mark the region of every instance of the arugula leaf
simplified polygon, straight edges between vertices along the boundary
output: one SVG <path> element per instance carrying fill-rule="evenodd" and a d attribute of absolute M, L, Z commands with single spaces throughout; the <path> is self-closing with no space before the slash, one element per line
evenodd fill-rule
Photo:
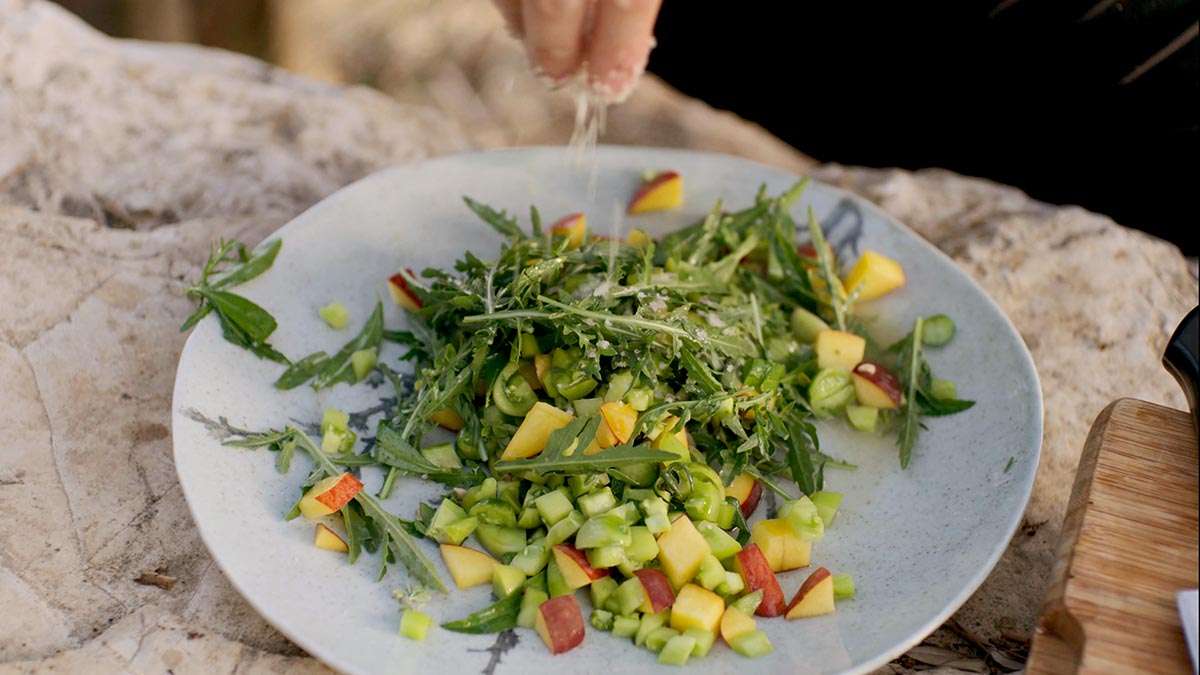
<path fill-rule="evenodd" d="M 282 245 L 282 240 L 274 239 L 263 243 L 248 257 L 238 264 L 223 270 L 208 285 L 214 289 L 221 289 L 242 284 L 262 274 L 272 266 Z M 241 253 L 244 257 L 244 248 Z"/>
<path fill-rule="evenodd" d="M 508 216 L 504 211 L 497 211 L 489 206 L 482 204 L 464 196 L 463 200 L 472 211 L 501 234 L 507 237 L 516 239 L 524 236 L 515 219 Z"/>
<path fill-rule="evenodd" d="M 379 350 L 383 336 L 383 324 L 382 303 L 377 301 L 375 308 L 358 334 L 332 356 L 327 356 L 325 352 L 318 352 L 311 354 L 296 362 L 283 373 L 275 382 L 275 387 L 284 390 L 292 389 L 312 380 L 312 388 L 319 390 L 340 383 L 354 384 L 357 380 L 351 361 L 352 354 L 358 351 L 369 349 Z"/>
<path fill-rule="evenodd" d="M 952 415 L 967 410 L 974 406 L 975 402 L 970 400 L 954 399 L 938 399 L 929 395 L 922 389 L 918 389 L 917 398 L 923 416 L 943 416 Z"/>
<path fill-rule="evenodd" d="M 287 364 L 290 360 L 268 344 L 267 340 L 277 327 L 275 319 L 264 309 L 246 298 L 220 289 L 231 287 L 259 276 L 273 264 L 282 242 L 274 240 L 262 245 L 252 255 L 247 255 L 244 243 L 222 241 L 213 247 L 199 279 L 186 289 L 187 296 L 200 301 L 196 310 L 181 324 L 180 331 L 186 331 L 213 312 L 218 315 L 223 336 L 227 341 L 250 351 L 259 357 Z"/>
<path fill-rule="evenodd" d="M 917 397 L 922 361 L 923 317 L 918 316 L 914 321 L 913 329 L 900 350 L 901 376 L 905 391 L 905 400 L 900 410 L 901 420 L 898 442 L 901 469 L 907 468 L 921 428 L 918 416 L 919 408 Z"/>
<path fill-rule="evenodd" d="M 650 462 L 666 462 L 679 457 L 673 453 L 651 448 L 648 443 L 634 445 L 627 443 L 613 446 L 593 455 L 584 455 L 583 450 L 592 442 L 602 420 L 598 415 L 578 419 L 552 433 L 546 446 L 540 454 L 530 458 L 499 461 L 493 465 L 493 471 L 498 473 L 530 470 L 538 472 L 557 472 L 568 474 L 603 472 L 611 468 Z"/>
<path fill-rule="evenodd" d="M 498 633 L 515 628 L 523 596 L 520 591 L 523 585 L 509 595 L 493 604 L 462 619 L 441 624 L 443 628 L 455 632 L 471 634 L 481 634 Z"/>
<path fill-rule="evenodd" d="M 425 477 L 431 480 L 451 487 L 476 485 L 482 482 L 485 477 L 481 471 L 469 466 L 458 470 L 447 470 L 429 461 L 414 447 L 385 419 L 378 424 L 373 457 L 381 464 L 395 469 L 403 474 Z"/>
<path fill-rule="evenodd" d="M 313 378 L 324 366 L 328 359 L 327 355 L 324 351 L 311 354 L 294 363 L 280 375 L 274 384 L 276 388 L 283 390 L 289 390 L 299 386 Z"/>

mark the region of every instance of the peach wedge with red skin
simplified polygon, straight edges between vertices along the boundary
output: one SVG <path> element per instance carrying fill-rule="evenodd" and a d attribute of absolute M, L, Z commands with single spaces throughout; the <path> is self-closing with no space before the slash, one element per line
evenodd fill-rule
<path fill-rule="evenodd" d="M 634 215 L 649 212 L 677 208 L 683 204 L 683 189 L 682 178 L 676 171 L 665 171 L 644 182 L 631 199 L 627 207 L 627 214 Z"/>
<path fill-rule="evenodd" d="M 586 215 L 582 213 L 574 213 L 563 217 L 554 223 L 549 229 L 552 234 L 567 237 L 571 248 L 578 248 L 583 242 L 587 232 L 587 222 Z"/>
<path fill-rule="evenodd" d="M 874 251 L 868 250 L 863 253 L 844 279 L 844 287 L 850 291 L 859 289 L 858 300 L 869 301 L 887 294 L 904 285 L 905 279 L 903 269 L 899 263 Z"/>
<path fill-rule="evenodd" d="M 721 636 L 730 646 L 736 638 L 742 635 L 756 630 L 756 621 L 735 607 L 728 607 L 723 614 L 719 629 Z"/>
<path fill-rule="evenodd" d="M 543 640 L 552 654 L 561 654 L 582 644 L 585 633 L 585 629 L 581 611 L 574 595 L 561 595 L 545 601 L 538 608 L 535 618 L 534 629 Z"/>
<path fill-rule="evenodd" d="M 342 553 L 348 553 L 349 549 L 345 541 L 331 529 L 322 523 L 317 523 L 314 541 L 314 546 L 325 550 L 329 550 Z"/>
<path fill-rule="evenodd" d="M 608 569 L 595 569 L 589 563 L 584 553 L 570 544 L 561 544 L 553 547 L 553 554 L 568 588 L 574 590 L 589 585 L 594 581 L 609 574 Z"/>
<path fill-rule="evenodd" d="M 395 274 L 388 279 L 388 288 L 396 304 L 410 312 L 416 312 L 423 308 L 423 304 L 412 288 L 410 280 L 415 279 L 415 274 L 411 269 L 407 269 L 403 272 Z"/>
<path fill-rule="evenodd" d="M 633 572 L 642 584 L 646 599 L 641 608 L 642 611 L 656 614 L 673 605 L 676 598 L 669 581 L 666 576 L 661 570 L 650 568 L 644 568 Z"/>
<path fill-rule="evenodd" d="M 741 512 L 744 518 L 749 518 L 754 511 L 763 493 L 763 485 L 746 474 L 739 474 L 725 490 L 725 495 L 734 497 L 738 501 Z"/>
<path fill-rule="evenodd" d="M 752 543 L 736 554 L 734 566 L 735 570 L 742 575 L 746 583 L 747 592 L 763 590 L 763 598 L 756 612 L 757 616 L 770 617 L 782 615 L 786 609 L 786 601 L 776 576 L 758 545 Z"/>
<path fill-rule="evenodd" d="M 501 563 L 484 552 L 466 547 L 450 544 L 440 544 L 440 550 L 443 561 L 459 589 L 464 589 L 492 583 L 495 567 Z"/>
<path fill-rule="evenodd" d="M 864 360 L 856 366 L 852 372 L 852 378 L 858 402 L 862 405 L 869 406 L 885 410 L 892 410 L 900 407 L 902 399 L 902 387 L 896 375 L 882 365 L 872 361 Z"/>
<path fill-rule="evenodd" d="M 363 485 L 356 477 L 348 473 L 338 475 L 325 478 L 313 485 L 303 496 L 298 505 L 302 515 L 311 519 L 330 515 L 336 512 L 352 499 L 362 489 Z"/>
<path fill-rule="evenodd" d="M 806 618 L 827 615 L 835 612 L 835 600 L 832 574 L 825 567 L 819 567 L 804 582 L 788 606 L 786 614 L 786 619 Z"/>

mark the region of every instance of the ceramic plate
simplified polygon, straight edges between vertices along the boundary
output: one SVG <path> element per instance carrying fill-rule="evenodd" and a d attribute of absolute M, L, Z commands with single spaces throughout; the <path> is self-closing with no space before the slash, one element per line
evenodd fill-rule
<path fill-rule="evenodd" d="M 881 342 L 901 337 L 917 315 L 948 313 L 960 329 L 951 345 L 928 353 L 936 372 L 956 381 L 961 396 L 979 402 L 969 412 L 930 420 L 907 471 L 899 471 L 895 439 L 823 428 L 823 450 L 860 466 L 857 471 L 828 470 L 827 487 L 846 494 L 837 522 L 815 551 L 814 563 L 854 575 L 859 595 L 839 605 L 835 615 L 802 621 L 760 620 L 776 651 L 768 657 L 748 661 L 721 645 L 692 667 L 719 673 L 863 673 L 889 661 L 930 633 L 970 596 L 996 563 L 1021 517 L 1037 467 L 1042 425 L 1040 389 L 1031 358 L 1013 327 L 980 287 L 928 243 L 868 203 L 825 185 L 812 185 L 796 208 L 797 217 L 812 204 L 844 260 L 870 247 L 903 262 L 909 282 L 890 297 L 860 306 Z M 476 673 L 627 673 L 662 670 L 651 653 L 590 628 L 581 648 L 553 657 L 532 631 L 470 637 L 437 629 L 421 644 L 397 636 L 399 613 L 390 592 L 408 581 L 400 565 L 377 583 L 377 560 L 368 555 L 351 567 L 341 555 L 313 548 L 313 523 L 281 519 L 296 499 L 308 465 L 298 457 L 290 475 L 277 474 L 271 453 L 225 447 L 220 442 L 234 429 L 264 430 L 290 423 L 312 424 L 327 405 L 354 412 L 357 432 L 369 436 L 379 415 L 395 401 L 382 378 L 319 392 L 304 387 L 285 393 L 271 387 L 281 368 L 224 342 L 212 316 L 196 327 L 181 356 L 174 395 L 173 430 L 177 472 L 200 533 L 220 568 L 251 605 L 294 642 L 335 669 L 356 674 L 435 672 Z M 564 148 L 521 149 L 446 157 L 380 171 L 332 195 L 278 230 L 284 246 L 272 270 L 238 289 L 274 314 L 280 326 L 271 343 L 288 355 L 337 350 L 353 331 L 333 332 L 319 320 L 316 308 L 336 300 L 350 307 L 353 325 L 360 325 L 379 296 L 385 298 L 387 327 L 403 327 L 404 315 L 388 298 L 384 279 L 401 267 L 447 266 L 467 249 L 487 258 L 501 239 L 464 207 L 463 194 L 523 216 L 534 203 L 548 220 L 583 209 L 599 232 L 616 221 L 646 168 L 678 170 L 685 178 L 685 206 L 679 211 L 637 216 L 637 225 L 659 234 L 700 219 L 718 197 L 734 209 L 749 204 L 762 183 L 774 194 L 794 183 L 796 176 L 727 156 L 660 149 L 601 147 L 593 175 L 575 168 Z M 490 588 L 480 587 L 439 598 L 426 608 L 439 621 L 459 618 L 490 603 Z M 438 487 L 406 479 L 387 504 L 395 514 L 412 514 L 419 500 L 437 497 Z M 801 569 L 779 575 L 789 599 L 807 574 Z M 432 542 L 420 542 L 445 579 L 449 579 Z M 380 359 L 395 365 L 401 348 L 385 343 Z M 382 476 L 369 470 L 363 477 L 368 489 L 377 489 Z"/>

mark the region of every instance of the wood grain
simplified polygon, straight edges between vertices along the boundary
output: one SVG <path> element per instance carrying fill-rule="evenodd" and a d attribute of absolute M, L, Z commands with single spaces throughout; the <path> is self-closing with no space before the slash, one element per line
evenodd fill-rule
<path fill-rule="evenodd" d="M 1175 592 L 1198 586 L 1198 542 L 1200 495 L 1197 434 L 1189 414 L 1149 403 L 1126 399 L 1113 402 L 1097 419 L 1085 445 L 1064 524 L 1052 577 L 1026 671 L 1030 675 L 1137 673 L 1170 675 L 1192 673 L 1176 607 Z"/>

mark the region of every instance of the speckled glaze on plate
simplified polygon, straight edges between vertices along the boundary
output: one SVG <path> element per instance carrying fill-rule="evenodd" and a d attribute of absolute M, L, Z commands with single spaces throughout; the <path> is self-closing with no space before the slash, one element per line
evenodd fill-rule
<path fill-rule="evenodd" d="M 822 450 L 859 465 L 858 471 L 827 470 L 827 488 L 847 494 L 835 524 L 814 550 L 813 563 L 854 575 L 859 594 L 828 617 L 797 621 L 759 620 L 776 651 L 758 660 L 746 660 L 722 645 L 689 666 L 706 673 L 864 673 L 889 661 L 932 631 L 968 598 L 994 566 L 1018 523 L 1032 488 L 1042 437 L 1042 399 L 1033 363 L 1016 331 L 979 286 L 932 246 L 867 202 L 830 187 L 813 184 L 795 209 L 798 217 L 811 203 L 845 260 L 870 247 L 903 262 L 909 281 L 903 289 L 860 308 L 882 342 L 905 334 L 916 316 L 944 312 L 955 318 L 960 332 L 949 346 L 928 352 L 937 373 L 956 381 L 961 396 L 979 401 L 973 409 L 953 417 L 929 419 L 908 471 L 899 471 L 894 439 L 823 427 Z M 393 393 L 378 375 L 356 387 L 280 392 L 271 387 L 281 368 L 226 343 L 211 316 L 192 333 L 181 356 L 174 393 L 173 430 L 176 470 L 202 538 L 226 576 L 257 611 L 298 645 L 335 669 L 356 674 L 435 672 L 474 673 L 605 673 L 674 672 L 645 650 L 591 628 L 581 648 L 553 657 L 532 631 L 473 637 L 435 629 L 422 644 L 398 637 L 398 611 L 390 592 L 408 581 L 400 565 L 377 584 L 377 558 L 368 555 L 351 567 L 341 555 L 313 548 L 313 523 L 281 519 L 296 500 L 308 463 L 299 456 L 289 476 L 276 473 L 271 453 L 221 446 L 232 431 L 315 423 L 325 405 L 352 411 L 358 433 L 368 436 Z M 748 205 L 762 183 L 774 194 L 794 183 L 796 176 L 727 156 L 664 149 L 600 147 L 591 200 L 588 174 L 575 167 L 564 148 L 530 148 L 453 156 L 382 170 L 330 196 L 279 230 L 284 245 L 272 270 L 238 289 L 273 313 L 280 325 L 271 343 L 293 357 L 319 350 L 335 351 L 353 332 L 327 329 L 315 310 L 336 299 L 351 308 L 352 325 L 361 325 L 377 297 L 384 297 L 387 327 L 403 327 L 404 315 L 388 298 L 384 280 L 399 267 L 447 266 L 467 249 L 488 258 L 501 239 L 464 207 L 462 194 L 523 216 L 534 203 L 547 220 L 583 209 L 599 233 L 616 221 L 645 168 L 678 170 L 684 177 L 686 198 L 682 210 L 636 217 L 637 225 L 658 234 L 691 223 L 721 198 L 733 209 Z M 458 618 L 490 603 L 490 588 L 481 587 L 437 598 L 425 608 L 439 621 Z M 438 487 L 404 479 L 387 505 L 397 514 L 411 514 L 419 500 L 438 496 Z M 780 582 L 789 599 L 808 572 L 782 572 Z M 420 542 L 445 579 L 449 579 L 432 542 Z M 401 349 L 385 342 L 380 359 L 395 365 Z M 381 474 L 365 471 L 367 489 L 378 489 Z"/>

